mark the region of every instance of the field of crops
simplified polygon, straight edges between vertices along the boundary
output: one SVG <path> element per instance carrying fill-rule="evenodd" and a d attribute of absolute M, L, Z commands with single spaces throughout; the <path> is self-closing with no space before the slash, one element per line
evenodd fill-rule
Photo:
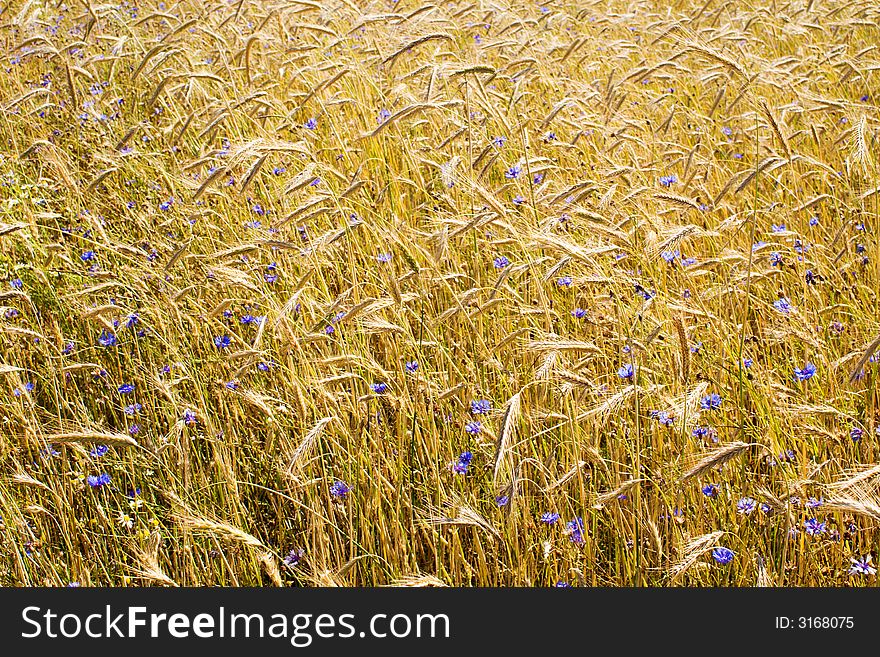
<path fill-rule="evenodd" d="M 877 253 L 880 206 L 880 7 L 871 1 L 698 2 L 489 1 L 225 0 L 107 4 L 15 0 L 0 10 L 0 584 L 11 586 L 874 586 L 880 521 L 880 258 Z"/>

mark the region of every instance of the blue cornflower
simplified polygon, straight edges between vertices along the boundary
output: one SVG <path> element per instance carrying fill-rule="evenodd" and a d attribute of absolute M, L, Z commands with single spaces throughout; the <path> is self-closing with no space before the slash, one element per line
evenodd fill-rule
<path fill-rule="evenodd" d="M 541 515 L 540 521 L 545 524 L 550 525 L 554 524 L 560 519 L 560 514 L 555 512 L 546 512 Z"/>
<path fill-rule="evenodd" d="M 803 368 L 795 368 L 794 371 L 795 376 L 798 381 L 801 382 L 811 379 L 816 373 L 817 369 L 815 365 L 809 362 L 806 362 Z"/>
<path fill-rule="evenodd" d="M 287 566 L 292 568 L 301 562 L 305 555 L 305 549 L 299 548 L 297 549 L 292 549 L 283 559 L 283 563 Z"/>
<path fill-rule="evenodd" d="M 804 528 L 807 534 L 811 536 L 817 536 L 823 534 L 826 530 L 826 523 L 818 521 L 816 518 L 810 518 L 804 522 Z"/>
<path fill-rule="evenodd" d="M 487 414 L 491 408 L 491 404 L 488 400 L 483 399 L 471 401 L 470 406 L 471 414 L 476 415 Z"/>
<path fill-rule="evenodd" d="M 526 203 L 526 202 L 525 198 L 521 195 L 516 195 L 512 200 L 512 202 L 516 205 L 522 205 Z"/>
<path fill-rule="evenodd" d="M 774 302 L 773 305 L 776 310 L 784 314 L 790 314 L 793 308 L 792 307 L 789 300 L 787 298 L 783 297 Z"/>
<path fill-rule="evenodd" d="M 35 385 L 31 382 L 26 382 L 23 387 L 25 392 L 33 392 Z M 13 392 L 15 397 L 20 397 L 22 393 L 21 389 L 16 388 Z"/>
<path fill-rule="evenodd" d="M 87 482 L 90 487 L 94 488 L 98 488 L 108 484 L 111 482 L 111 478 L 109 474 L 105 473 L 97 476 L 91 475 L 87 477 Z"/>
<path fill-rule="evenodd" d="M 737 503 L 737 512 L 741 514 L 748 515 L 752 513 L 755 509 L 757 505 L 756 501 L 752 498 L 748 497 L 742 497 Z"/>
<path fill-rule="evenodd" d="M 774 252 L 770 254 L 770 262 L 771 266 L 779 266 L 782 262 L 782 256 L 778 252 Z"/>
<path fill-rule="evenodd" d="M 634 375 L 634 369 L 632 364 L 628 363 L 618 369 L 617 374 L 621 379 L 632 379 Z"/>
<path fill-rule="evenodd" d="M 805 270 L 805 282 L 810 285 L 814 285 L 817 281 L 817 277 L 812 270 Z"/>
<path fill-rule="evenodd" d="M 185 409 L 182 415 L 182 419 L 186 425 L 194 425 L 197 421 L 197 417 L 195 412 L 190 409 Z"/>
<path fill-rule="evenodd" d="M 869 554 L 859 559 L 855 558 L 851 558 L 852 564 L 849 570 L 849 575 L 876 575 L 876 568 L 872 566 L 872 556 Z"/>
<path fill-rule="evenodd" d="M 557 279 L 557 285 L 561 287 L 570 287 L 572 284 L 572 278 L 569 276 L 564 276 Z"/>
<path fill-rule="evenodd" d="M 392 259 L 392 255 L 389 251 L 388 253 L 381 253 L 376 256 L 377 261 L 380 263 L 388 263 Z"/>
<path fill-rule="evenodd" d="M 170 199 L 159 204 L 159 209 L 163 211 L 168 211 L 174 202 L 174 198 L 168 198 Z"/>
<path fill-rule="evenodd" d="M 413 361 L 409 361 L 405 363 L 405 368 L 407 372 L 411 374 L 416 372 L 419 367 L 419 363 L 414 360 Z"/>
<path fill-rule="evenodd" d="M 140 319 L 138 313 L 131 313 L 126 317 L 125 324 L 126 328 L 132 328 L 139 323 Z"/>
<path fill-rule="evenodd" d="M 339 499 L 343 499 L 351 490 L 351 488 L 348 484 L 341 480 L 336 480 L 330 487 L 330 494 Z"/>
<path fill-rule="evenodd" d="M 382 382 L 376 382 L 369 385 L 373 393 L 378 394 L 384 394 L 387 390 L 388 387 L 386 383 Z"/>
<path fill-rule="evenodd" d="M 85 262 L 89 262 L 95 259 L 96 255 L 94 251 L 88 250 L 81 254 L 81 260 Z"/>
<path fill-rule="evenodd" d="M 495 497 L 496 505 L 500 508 L 505 506 L 509 503 L 510 499 L 508 495 L 500 495 Z"/>
<path fill-rule="evenodd" d="M 854 442 L 858 442 L 862 438 L 864 433 L 862 429 L 858 427 L 853 427 L 850 432 L 850 437 Z"/>
<path fill-rule="evenodd" d="M 496 269 L 502 269 L 508 266 L 510 262 L 508 258 L 504 256 L 494 258 L 493 264 Z"/>
<path fill-rule="evenodd" d="M 818 225 L 819 225 L 819 220 L 818 216 L 813 216 L 809 219 L 808 223 L 810 227 L 814 227 Z"/>
<path fill-rule="evenodd" d="M 570 312 L 572 316 L 577 319 L 583 319 L 587 317 L 587 310 L 580 308 L 576 308 Z"/>
<path fill-rule="evenodd" d="M 466 432 L 472 435 L 477 435 L 482 431 L 482 426 L 480 421 L 473 421 L 466 424 L 465 428 Z"/>
<path fill-rule="evenodd" d="M 20 290 L 23 288 L 23 283 L 20 278 L 17 278 L 10 281 L 10 284 L 13 289 L 17 289 Z"/>
<path fill-rule="evenodd" d="M 678 182 L 678 178 L 675 174 L 671 174 L 667 176 L 660 176 L 659 181 L 660 185 L 667 188 L 674 184 Z"/>
<path fill-rule="evenodd" d="M 731 136 L 733 132 L 733 130 L 729 127 L 726 126 L 722 127 L 721 132 L 726 136 Z"/>
<path fill-rule="evenodd" d="M 231 344 L 231 339 L 227 334 L 222 336 L 215 336 L 213 340 L 214 345 L 218 349 L 223 349 L 228 348 Z"/>
<path fill-rule="evenodd" d="M 790 448 L 779 455 L 780 460 L 787 462 L 791 462 L 795 460 L 795 453 Z M 795 499 L 797 498 L 792 498 Z"/>
<path fill-rule="evenodd" d="M 315 130 L 317 127 L 317 120 L 313 117 L 307 120 L 304 125 L 305 128 L 311 130 Z"/>
<path fill-rule="evenodd" d="M 264 275 L 264 280 L 269 283 L 273 283 L 277 281 L 278 277 L 277 270 L 277 266 L 274 262 L 267 265 L 265 274 Z"/>
<path fill-rule="evenodd" d="M 674 423 L 674 418 L 670 416 L 668 412 L 664 411 L 654 410 L 650 412 L 650 418 L 657 420 L 661 424 L 668 427 L 672 426 Z"/>
<path fill-rule="evenodd" d="M 388 120 L 393 114 L 387 109 L 382 108 L 379 112 L 377 122 L 379 124 L 381 124 Z"/>
<path fill-rule="evenodd" d="M 787 229 L 786 224 L 782 223 L 784 224 L 777 225 L 775 224 L 771 224 L 771 231 L 775 233 L 781 232 L 785 232 Z"/>
<path fill-rule="evenodd" d="M 497 149 L 503 147 L 506 142 L 507 138 L 503 136 L 497 136 L 493 138 L 492 143 Z"/>
<path fill-rule="evenodd" d="M 273 174 L 277 176 L 282 174 L 286 172 L 286 168 L 282 166 L 278 166 L 273 169 Z"/>
<path fill-rule="evenodd" d="M 712 393 L 701 398 L 700 404 L 701 408 L 705 410 L 719 410 L 722 400 L 721 396 L 717 393 Z"/>
<path fill-rule="evenodd" d="M 109 347 L 115 345 L 117 342 L 117 338 L 113 333 L 109 332 L 105 329 L 102 329 L 101 333 L 98 338 L 98 344 L 103 347 Z"/>
<path fill-rule="evenodd" d="M 718 486 L 711 483 L 704 486 L 701 490 L 704 495 L 708 497 L 713 498 L 717 496 L 719 491 Z"/>
<path fill-rule="evenodd" d="M 667 263 L 674 264 L 675 260 L 681 255 L 679 250 L 672 251 L 668 250 L 664 250 L 666 251 L 661 252 L 661 256 Z"/>
<path fill-rule="evenodd" d="M 808 509 L 809 508 L 818 508 L 822 506 L 825 501 L 821 498 L 809 497 L 806 505 Z"/>
<path fill-rule="evenodd" d="M 474 455 L 469 451 L 461 453 L 453 467 L 453 472 L 465 475 Z"/>
<path fill-rule="evenodd" d="M 726 547 L 717 547 L 713 550 L 712 555 L 713 559 L 719 564 L 724 565 L 731 562 L 735 555 L 734 551 Z"/>
<path fill-rule="evenodd" d="M 577 517 L 566 523 L 566 530 L 572 543 L 579 545 L 584 544 L 584 536 L 583 536 L 585 529 L 583 521 L 581 517 Z"/>
<path fill-rule="evenodd" d="M 510 179 L 517 179 L 522 172 L 522 166 L 518 163 L 511 166 L 505 173 L 505 178 Z"/>
<path fill-rule="evenodd" d="M 126 415 L 132 416 L 138 414 L 142 409 L 142 405 L 139 403 L 133 403 L 133 404 L 126 406 L 123 410 Z"/>
<path fill-rule="evenodd" d="M 118 387 L 118 392 L 121 394 L 128 394 L 134 391 L 135 387 L 133 384 L 127 383 L 129 384 L 123 384 Z"/>
<path fill-rule="evenodd" d="M 553 586 L 556 588 L 572 588 L 572 586 L 568 583 L 564 581 L 559 581 Z"/>
<path fill-rule="evenodd" d="M 636 293 L 640 295 L 643 299 L 648 300 L 652 299 L 654 295 L 654 292 L 649 291 L 639 284 L 635 284 L 634 287 Z"/>
<path fill-rule="evenodd" d="M 99 445 L 90 450 L 90 455 L 94 458 L 99 458 L 104 455 L 109 451 L 109 447 L 106 445 Z"/>
<path fill-rule="evenodd" d="M 743 360 L 743 366 L 747 369 L 752 367 L 753 363 L 753 359 L 749 357 L 745 357 Z"/>

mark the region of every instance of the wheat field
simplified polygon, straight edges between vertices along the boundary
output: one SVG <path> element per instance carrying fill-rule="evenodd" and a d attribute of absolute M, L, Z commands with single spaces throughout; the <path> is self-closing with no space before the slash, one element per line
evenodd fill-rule
<path fill-rule="evenodd" d="M 802 0 L 775 2 L 514 1 L 195 0 L 112 4 L 15 0 L 0 8 L 0 464 L 0 585 L 13 586 L 873 586 L 880 520 L 880 371 L 878 82 L 880 78 L 880 7 L 870 1 Z"/>

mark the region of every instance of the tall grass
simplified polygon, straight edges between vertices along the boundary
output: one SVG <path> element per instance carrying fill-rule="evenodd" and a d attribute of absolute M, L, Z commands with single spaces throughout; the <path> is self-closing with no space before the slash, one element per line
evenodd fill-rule
<path fill-rule="evenodd" d="M 530 3 L 261 0 L 66 5 L 34 0 L 3 5 L 0 146 L 0 583 L 8 585 L 449 585 L 456 586 L 871 585 L 878 546 L 878 283 L 878 18 L 875 2 L 792 0 L 767 11 L 759 2 L 674 2 L 668 7 L 630 0 Z"/>

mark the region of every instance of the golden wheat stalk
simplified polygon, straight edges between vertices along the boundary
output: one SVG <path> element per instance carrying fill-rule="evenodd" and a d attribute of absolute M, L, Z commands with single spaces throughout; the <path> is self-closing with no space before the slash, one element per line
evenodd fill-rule
<path fill-rule="evenodd" d="M 293 451 L 290 456 L 286 470 L 287 475 L 293 477 L 303 467 L 306 456 L 312 451 L 317 440 L 323 432 L 327 425 L 335 419 L 335 416 L 328 416 L 321 419 L 312 427 L 299 444 Z"/>
<path fill-rule="evenodd" d="M 742 454 L 750 448 L 757 447 L 765 449 L 762 445 L 755 443 L 748 443 L 736 441 L 722 446 L 706 455 L 701 459 L 689 470 L 682 477 L 682 482 L 702 475 L 713 469 L 722 465 Z"/>
<path fill-rule="evenodd" d="M 678 561 L 673 564 L 668 573 L 673 581 L 689 570 L 693 565 L 697 563 L 702 556 L 712 551 L 717 544 L 720 538 L 724 535 L 724 531 L 714 531 L 695 538 L 688 542 L 681 551 L 681 555 Z"/>
<path fill-rule="evenodd" d="M 418 573 L 420 574 L 409 575 L 400 577 L 388 584 L 383 586 L 392 587 L 419 588 L 447 587 L 448 585 L 434 575 Z"/>
<path fill-rule="evenodd" d="M 880 335 L 878 335 L 865 349 L 856 364 L 851 370 L 849 380 L 851 383 L 857 380 L 861 373 L 864 367 L 880 346 Z"/>
<path fill-rule="evenodd" d="M 501 470 L 505 463 L 508 462 L 514 436 L 519 419 L 521 410 L 521 397 L 522 391 L 519 391 L 508 400 L 501 424 L 501 427 L 496 445 L 496 450 L 493 467 L 493 482 L 497 485 Z"/>

